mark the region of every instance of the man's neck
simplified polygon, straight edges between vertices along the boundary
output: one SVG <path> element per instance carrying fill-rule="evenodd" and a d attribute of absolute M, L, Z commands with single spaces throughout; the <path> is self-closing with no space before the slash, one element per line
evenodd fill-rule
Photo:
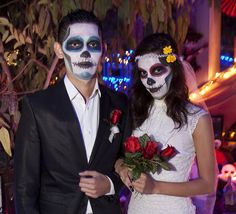
<path fill-rule="evenodd" d="M 91 79 L 89 80 L 85 80 L 77 79 L 71 75 L 69 74 L 67 74 L 68 78 L 81 94 L 84 98 L 86 102 L 91 95 L 94 89 L 95 84 L 96 82 L 97 76 L 95 76 Z"/>

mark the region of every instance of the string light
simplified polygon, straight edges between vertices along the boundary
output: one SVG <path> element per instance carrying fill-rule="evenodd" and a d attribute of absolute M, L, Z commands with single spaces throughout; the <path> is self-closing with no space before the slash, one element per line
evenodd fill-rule
<path fill-rule="evenodd" d="M 230 138 L 234 138 L 235 134 L 234 130 L 233 132 L 230 133 Z"/>
<path fill-rule="evenodd" d="M 102 73 L 103 79 L 103 80 L 107 86 L 117 91 L 120 91 L 126 93 L 128 90 L 130 86 L 131 82 L 131 78 L 132 70 L 133 66 L 131 61 L 134 51 L 132 50 L 126 50 L 123 56 L 119 53 L 113 53 L 109 55 L 105 56 L 104 60 Z M 116 73 L 115 75 L 113 74 Z"/>
<path fill-rule="evenodd" d="M 210 80 L 201 87 L 198 90 L 198 91 L 191 93 L 189 97 L 191 99 L 189 100 L 195 101 L 202 97 L 197 94 L 201 94 L 199 95 L 203 96 L 205 95 L 218 86 L 219 86 L 219 83 L 223 82 L 225 80 L 230 78 L 236 74 L 236 66 L 232 66 L 225 71 L 224 72 L 216 73 L 214 78 Z"/>
<path fill-rule="evenodd" d="M 223 61 L 228 62 L 232 62 L 236 59 L 226 55 L 221 55 L 220 60 L 221 58 L 221 61 L 225 62 Z"/>
<path fill-rule="evenodd" d="M 17 49 L 7 54 L 6 59 L 8 65 L 11 66 L 17 66 L 17 60 L 19 53 L 19 49 Z"/>

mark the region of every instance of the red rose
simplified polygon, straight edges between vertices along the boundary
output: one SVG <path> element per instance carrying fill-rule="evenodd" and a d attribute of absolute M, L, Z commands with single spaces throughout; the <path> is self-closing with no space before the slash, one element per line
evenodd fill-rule
<path fill-rule="evenodd" d="M 145 149 L 144 147 L 143 154 L 144 158 L 148 159 L 152 159 L 155 154 L 157 154 L 157 149 L 158 145 L 157 143 L 152 141 L 148 141 L 146 144 Z"/>
<path fill-rule="evenodd" d="M 112 111 L 111 116 L 111 122 L 113 125 L 117 125 L 117 124 L 119 121 L 120 117 L 122 113 L 120 110 L 116 109 Z"/>
<path fill-rule="evenodd" d="M 124 144 L 125 150 L 125 152 L 134 153 L 140 151 L 141 147 L 141 146 L 137 137 L 132 136 L 130 137 L 126 140 Z"/>
<path fill-rule="evenodd" d="M 177 154 L 177 153 L 176 149 L 172 146 L 170 146 L 168 145 L 166 149 L 162 150 L 160 153 L 161 157 L 165 159 L 169 159 L 173 157 L 173 156 Z"/>

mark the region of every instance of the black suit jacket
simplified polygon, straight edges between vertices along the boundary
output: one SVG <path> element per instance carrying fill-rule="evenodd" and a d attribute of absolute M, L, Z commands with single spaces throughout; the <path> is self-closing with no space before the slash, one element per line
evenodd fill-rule
<path fill-rule="evenodd" d="M 119 178 L 114 172 L 114 163 L 122 153 L 122 145 L 126 137 L 130 135 L 131 130 L 126 95 L 115 92 L 100 84 L 101 95 L 100 104 L 100 118 L 98 130 L 94 147 L 88 164 L 82 135 L 77 117 L 65 88 L 64 81 L 60 81 L 57 85 L 46 90 L 38 92 L 23 99 L 22 114 L 16 136 L 14 160 L 15 180 L 15 202 L 17 214 L 85 214 L 87 206 L 88 197 L 84 193 L 80 191 L 79 182 L 80 178 L 78 173 L 85 170 L 95 170 L 108 176 L 113 182 L 116 191 L 116 195 L 108 196 L 103 196 L 96 199 L 90 199 L 91 205 L 95 214 L 116 214 L 121 213 L 118 198 L 118 194 L 121 186 L 121 182 Z M 120 133 L 116 134 L 112 144 L 108 140 L 110 133 L 111 124 L 109 123 L 111 111 L 115 109 L 120 109 L 122 113 L 119 124 Z"/>

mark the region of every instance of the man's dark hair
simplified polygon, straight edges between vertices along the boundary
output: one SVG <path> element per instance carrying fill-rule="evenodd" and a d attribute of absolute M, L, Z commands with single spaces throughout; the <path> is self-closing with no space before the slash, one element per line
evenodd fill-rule
<path fill-rule="evenodd" d="M 58 31 L 58 41 L 61 45 L 64 40 L 66 36 L 69 32 L 68 31 L 68 27 L 73 24 L 80 23 L 87 23 L 94 24 L 98 26 L 99 33 L 102 37 L 102 29 L 100 20 L 95 16 L 93 12 L 85 11 L 87 10 L 78 9 L 68 14 L 62 18 L 59 24 Z"/>

